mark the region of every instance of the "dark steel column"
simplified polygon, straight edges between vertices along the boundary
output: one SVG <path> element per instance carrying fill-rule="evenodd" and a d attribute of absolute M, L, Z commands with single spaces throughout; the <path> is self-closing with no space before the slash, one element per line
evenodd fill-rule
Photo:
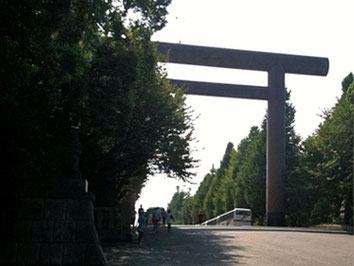
<path fill-rule="evenodd" d="M 283 67 L 279 64 L 272 67 L 268 74 L 268 86 L 269 90 L 268 101 L 268 113 L 267 136 L 267 152 L 266 195 L 266 207 L 267 225 L 274 226 L 281 226 L 285 225 L 284 194 L 285 147 L 285 85 L 284 81 L 285 75 Z"/>

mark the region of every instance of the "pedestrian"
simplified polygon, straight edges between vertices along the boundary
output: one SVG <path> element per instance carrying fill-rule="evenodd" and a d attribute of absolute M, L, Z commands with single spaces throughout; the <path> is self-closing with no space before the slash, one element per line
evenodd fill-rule
<path fill-rule="evenodd" d="M 142 213 L 141 217 L 140 215 L 138 221 L 138 225 L 137 230 L 139 235 L 138 240 L 139 246 L 142 247 L 142 245 L 144 238 L 144 233 L 146 226 L 147 221 L 146 214 L 144 213 Z"/>
<path fill-rule="evenodd" d="M 166 216 L 168 227 L 168 231 L 169 233 L 171 229 L 171 225 L 173 221 L 173 216 L 170 210 L 168 210 L 167 213 L 167 218 Z"/>
<path fill-rule="evenodd" d="M 162 210 L 161 216 L 162 214 L 163 226 L 164 227 L 165 227 L 167 214 L 164 208 Z"/>
<path fill-rule="evenodd" d="M 134 208 L 132 208 L 131 213 L 131 223 L 132 227 L 134 227 L 136 215 L 136 212 Z"/>
<path fill-rule="evenodd" d="M 154 208 L 152 212 L 152 213 L 153 229 L 155 233 L 157 231 L 158 227 L 159 220 L 161 219 L 159 208 Z"/>
<path fill-rule="evenodd" d="M 144 214 L 144 210 L 141 204 L 139 210 L 138 208 L 138 213 L 139 217 Z"/>
<path fill-rule="evenodd" d="M 204 222 L 205 218 L 205 216 L 203 212 L 201 210 L 198 215 L 198 220 L 200 225 L 202 222 Z"/>

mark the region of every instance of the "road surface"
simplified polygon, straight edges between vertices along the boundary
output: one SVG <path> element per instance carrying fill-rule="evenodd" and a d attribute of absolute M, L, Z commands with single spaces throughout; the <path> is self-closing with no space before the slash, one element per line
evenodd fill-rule
<path fill-rule="evenodd" d="M 304 266 L 309 265 L 334 266 L 354 266 L 354 236 L 337 231 L 310 230 L 294 228 L 258 227 L 226 227 L 200 226 L 174 226 L 169 234 L 166 228 L 160 227 L 158 233 L 153 233 L 151 227 L 147 230 L 143 248 L 139 247 L 136 239 L 129 243 L 122 243 L 102 244 L 107 261 L 109 265 L 132 265 L 136 266 L 143 265 L 186 265 L 255 265 L 290 266 L 295 265 Z"/>

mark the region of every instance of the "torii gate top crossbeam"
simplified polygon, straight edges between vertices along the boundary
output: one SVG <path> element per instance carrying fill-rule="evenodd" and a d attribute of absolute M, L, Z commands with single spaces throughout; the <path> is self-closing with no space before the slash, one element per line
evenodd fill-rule
<path fill-rule="evenodd" d="M 270 71 L 274 65 L 281 65 L 285 73 L 300 74 L 326 76 L 329 68 L 329 60 L 325 58 L 305 56 L 271 53 L 240 50 L 187 45 L 160 42 L 158 45 L 158 50 L 163 54 L 169 54 L 168 62 L 175 63 L 217 67 L 228 68 L 263 71 Z"/>

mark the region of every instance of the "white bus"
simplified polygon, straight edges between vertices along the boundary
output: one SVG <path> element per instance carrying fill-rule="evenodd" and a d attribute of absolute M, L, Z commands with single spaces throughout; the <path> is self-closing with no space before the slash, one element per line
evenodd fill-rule
<path fill-rule="evenodd" d="M 235 208 L 235 209 L 220 215 L 216 217 L 206 221 L 201 224 L 204 225 L 211 225 L 230 226 L 251 225 L 252 217 L 252 212 L 250 209 L 240 208 Z"/>

